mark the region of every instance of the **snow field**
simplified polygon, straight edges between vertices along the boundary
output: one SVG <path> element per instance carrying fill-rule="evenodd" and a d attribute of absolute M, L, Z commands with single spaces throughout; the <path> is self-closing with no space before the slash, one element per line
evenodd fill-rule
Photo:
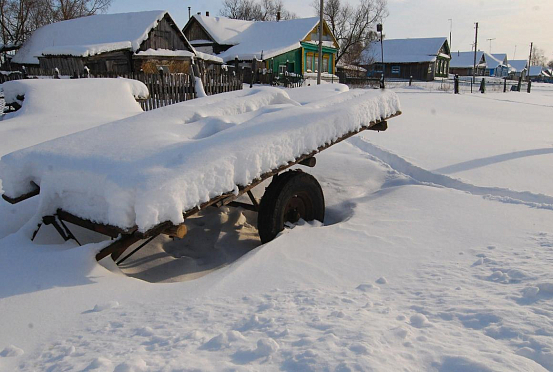
<path fill-rule="evenodd" d="M 195 241 L 160 242 L 127 261 L 122 269 L 136 277 L 160 282 L 187 279 L 179 283 L 149 283 L 126 277 L 111 265 L 109 271 L 94 262 L 94 252 L 106 243 L 93 243 L 77 248 L 73 242 L 62 244 L 54 232 L 45 228 L 33 244 L 22 231 L 0 239 L 0 370 L 176 371 L 181 370 L 392 371 L 553 371 L 553 278 L 551 271 L 553 240 L 550 180 L 543 178 L 549 153 L 502 159 L 501 163 L 477 161 L 481 174 L 471 168 L 455 174 L 437 170 L 483 158 L 544 148 L 551 135 L 548 91 L 533 93 L 533 103 L 524 95 L 454 97 L 444 93 L 398 91 L 404 115 L 390 120 L 388 131 L 357 136 L 318 155 L 316 168 L 307 170 L 317 178 L 324 189 L 327 207 L 325 223 L 300 224 L 283 232 L 276 240 L 245 253 L 256 243 L 249 234 L 255 230 L 255 215 L 242 210 L 220 209 L 189 223 Z M 306 106 L 314 99 L 298 98 L 306 91 L 290 90 L 290 98 Z M 13 231 L 26 222 L 23 217 L 9 222 Z M 522 120 L 531 119 L 532 130 L 520 131 Z M 35 202 L 23 206 L 31 212 L 37 206 Z M 521 173 L 519 162 L 533 170 Z M 77 230 L 87 241 L 97 241 Z M 22 213 L 15 205 L 11 215 Z M 534 183 L 519 178 L 533 177 Z"/>

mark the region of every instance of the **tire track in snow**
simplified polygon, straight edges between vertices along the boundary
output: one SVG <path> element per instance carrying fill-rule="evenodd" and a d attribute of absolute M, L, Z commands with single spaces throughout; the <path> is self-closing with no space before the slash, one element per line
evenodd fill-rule
<path fill-rule="evenodd" d="M 347 141 L 366 153 L 389 165 L 392 169 L 409 177 L 418 183 L 423 184 L 427 184 L 449 188 L 469 193 L 475 195 L 480 195 L 487 199 L 499 201 L 504 203 L 525 205 L 535 208 L 553 210 L 553 196 L 542 194 L 538 194 L 527 191 L 517 191 L 506 188 L 477 186 L 445 175 L 434 173 L 413 164 L 401 157 L 393 153 L 379 147 L 360 137 L 353 137 Z"/>

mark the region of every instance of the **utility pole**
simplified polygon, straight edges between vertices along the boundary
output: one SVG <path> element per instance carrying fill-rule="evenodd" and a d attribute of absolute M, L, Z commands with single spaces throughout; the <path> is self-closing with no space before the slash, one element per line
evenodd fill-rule
<path fill-rule="evenodd" d="M 489 41 L 490 45 L 490 50 L 489 48 L 490 52 L 490 56 L 492 53 L 492 41 L 496 39 L 497 38 L 488 38 L 487 41 Z"/>
<path fill-rule="evenodd" d="M 452 19 L 448 19 L 448 20 L 450 23 L 450 32 L 449 36 L 450 42 L 449 44 L 450 50 L 451 53 L 452 47 Z"/>
<path fill-rule="evenodd" d="M 473 83 L 475 82 L 476 70 L 477 49 L 478 30 L 478 22 L 476 22 L 475 42 L 474 45 L 474 54 L 473 73 Z"/>
<path fill-rule="evenodd" d="M 527 76 L 527 80 L 530 81 L 530 69 L 532 57 L 533 42 L 531 42 L 530 49 L 530 53 L 528 63 Z"/>
<path fill-rule="evenodd" d="M 323 9 L 324 3 L 323 5 L 324 0 L 320 0 L 320 4 L 319 25 L 319 37 L 318 56 L 318 60 L 317 85 L 321 85 L 321 73 L 323 61 L 322 51 L 323 33 Z"/>

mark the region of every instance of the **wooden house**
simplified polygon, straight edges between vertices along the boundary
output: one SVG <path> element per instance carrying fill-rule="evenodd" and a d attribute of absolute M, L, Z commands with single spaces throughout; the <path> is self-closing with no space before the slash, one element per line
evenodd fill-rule
<path fill-rule="evenodd" d="M 81 75 L 87 69 L 93 74 L 123 74 L 142 71 L 147 72 L 156 72 L 162 67 L 171 72 L 188 72 L 192 58 L 206 58 L 211 61 L 222 63 L 220 59 L 198 53 L 197 54 L 167 11 L 147 11 L 130 13 L 94 15 L 50 24 L 36 30 L 16 54 L 12 60 L 12 66 L 21 67 L 25 66 L 29 72 L 38 67 L 43 73 L 51 74 L 57 68 L 62 75 Z"/>
<path fill-rule="evenodd" d="M 474 51 L 466 52 L 460 52 L 458 51 L 451 54 L 450 73 L 455 74 L 461 76 L 472 76 L 474 68 Z M 486 71 L 487 65 L 486 54 L 482 51 L 476 51 L 476 67 L 475 76 L 486 76 Z"/>
<path fill-rule="evenodd" d="M 260 22 L 237 20 L 221 17 L 211 17 L 198 14 L 191 18 L 182 31 L 196 49 L 208 53 L 212 53 L 222 58 L 225 63 L 234 64 L 250 65 L 254 58 L 261 62 L 265 73 L 270 72 L 277 74 L 291 73 L 299 75 L 304 75 L 316 72 L 318 68 L 318 29 L 319 21 L 318 17 L 280 21 Z M 323 25 L 323 59 L 322 72 L 329 76 L 335 73 L 336 56 L 339 46 L 325 21 Z"/>
<path fill-rule="evenodd" d="M 449 72 L 449 64 L 451 58 L 449 44 L 446 37 L 431 38 L 393 39 L 384 39 L 382 48 L 380 41 L 372 42 L 369 46 L 362 54 L 363 65 L 368 71 L 368 75 L 380 77 L 383 71 L 385 78 L 410 79 L 411 77 L 416 80 L 427 81 L 431 81 L 438 77 L 447 77 Z M 384 66 L 382 64 L 382 49 L 384 56 L 383 60 Z"/>

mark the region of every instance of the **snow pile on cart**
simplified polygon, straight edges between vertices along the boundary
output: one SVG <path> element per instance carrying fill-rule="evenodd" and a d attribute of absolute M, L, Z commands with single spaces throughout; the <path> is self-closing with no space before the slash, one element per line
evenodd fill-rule
<path fill-rule="evenodd" d="M 399 100 L 394 93 L 371 90 L 349 90 L 344 86 L 306 88 L 317 91 L 317 100 L 298 102 L 284 90 L 266 87 L 228 93 L 190 101 L 149 112 L 57 139 L 3 156 L 0 163 L 0 175 L 7 198 L 16 198 L 40 187 L 42 215 L 54 213 L 59 209 L 88 220 L 123 228 L 135 226 L 142 232 L 163 222 L 182 223 L 184 213 L 217 196 L 234 191 L 258 178 L 262 175 L 336 140 L 348 133 L 370 126 L 400 112 Z"/>

